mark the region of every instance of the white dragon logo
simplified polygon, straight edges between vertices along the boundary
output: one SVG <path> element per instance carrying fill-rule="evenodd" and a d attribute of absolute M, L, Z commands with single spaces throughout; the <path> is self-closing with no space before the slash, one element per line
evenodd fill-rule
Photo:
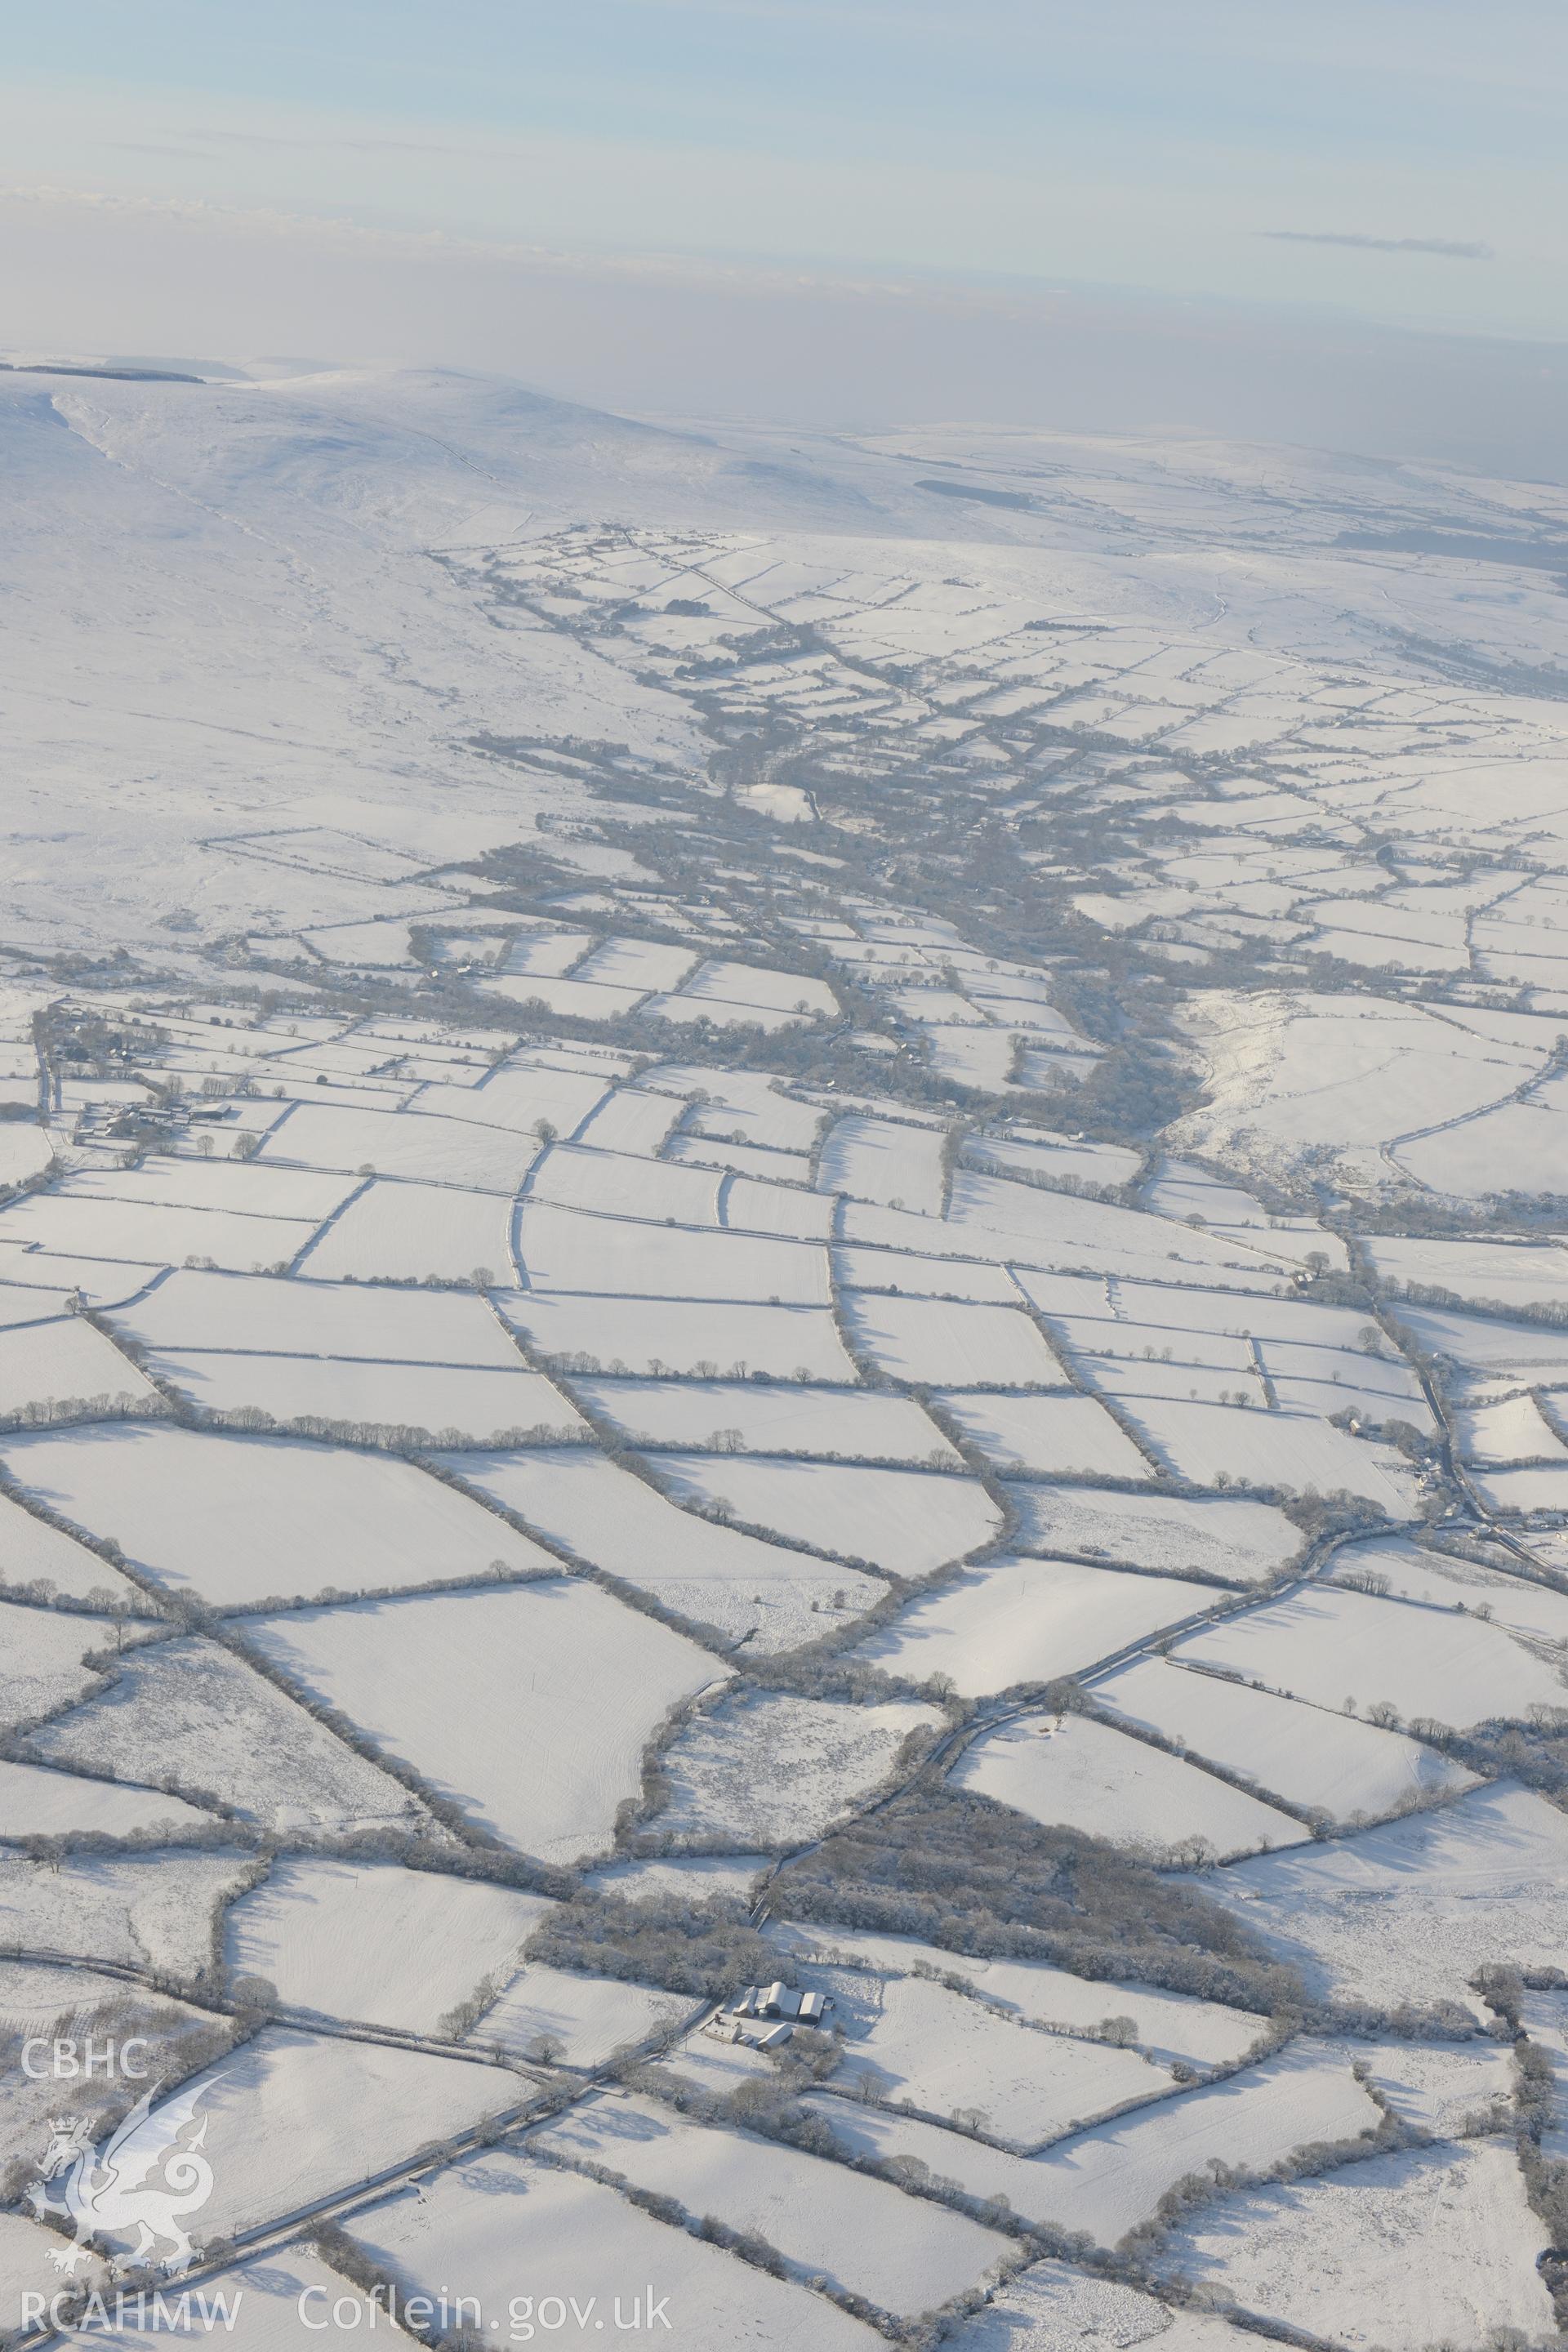
<path fill-rule="evenodd" d="M 210 2118 L 205 2115 L 187 2142 L 179 2137 L 195 2117 L 202 2090 L 172 2101 L 153 2116 L 153 2085 L 116 2127 L 97 2157 L 86 2121 L 51 2118 L 50 2141 L 27 2199 L 37 2214 L 60 2213 L 75 2226 L 72 2245 L 49 2255 L 56 2266 L 73 2274 L 89 2251 L 93 2235 L 121 2236 L 134 2227 L 139 2241 L 125 2260 L 130 2267 L 146 2263 L 161 2241 L 173 2248 L 160 2267 L 175 2276 L 189 2267 L 195 2251 L 181 2217 L 200 2210 L 213 2192 L 214 2170 L 202 2151 Z M 56 2196 L 50 2187 L 63 2178 L 63 2192 Z"/>

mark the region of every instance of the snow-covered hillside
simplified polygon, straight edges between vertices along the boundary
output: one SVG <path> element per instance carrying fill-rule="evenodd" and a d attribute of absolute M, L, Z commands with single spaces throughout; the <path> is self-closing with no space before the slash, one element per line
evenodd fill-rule
<path fill-rule="evenodd" d="M 1309 453 L 952 431 L 845 436 L 614 418 L 477 377 L 264 369 L 190 383 L 0 374 L 0 568 L 9 634 L 0 1056 L 0 2010 L 13 2036 L 137 2032 L 159 2053 L 149 2148 L 210 2122 L 200 2267 L 261 2300 L 298 2274 L 473 2298 L 488 2328 L 528 2283 L 564 2296 L 670 2291 L 688 2344 L 1032 2346 L 1291 2332 L 1336 2344 L 1551 2340 L 1568 2269 L 1560 1962 L 1568 1901 L 1568 703 L 1556 492 Z M 35 2086 L 12 2069 L 0 2205 L 0 2322 L 42 2350 L 66 2165 L 132 2105 L 118 2082 Z M 1398 2328 L 1384 2317 L 1394 2248 L 1422 2273 Z M 138 2243 L 106 2219 L 84 2294 Z"/>

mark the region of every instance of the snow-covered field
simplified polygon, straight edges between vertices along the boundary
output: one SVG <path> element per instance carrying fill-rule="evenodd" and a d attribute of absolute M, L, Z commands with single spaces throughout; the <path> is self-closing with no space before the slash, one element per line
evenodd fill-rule
<path fill-rule="evenodd" d="M 1143 1480 L 1155 1475 L 1148 1458 L 1095 1399 L 1087 1396 L 946 1392 L 939 1402 L 964 1435 L 1002 1472 Z"/>
<path fill-rule="evenodd" d="M 1082 1716 L 1025 1716 L 987 1735 L 967 1749 L 954 1775 L 956 1781 L 1044 1823 L 1065 1825 L 1145 1853 L 1158 1853 L 1199 1843 L 1218 1859 L 1301 1842 L 1309 1833 L 1300 1822 L 1178 1757 Z"/>
<path fill-rule="evenodd" d="M 1040 1332 L 1022 1308 L 940 1297 L 893 1296 L 852 1292 L 846 1300 L 846 1322 L 857 1348 L 884 1371 L 909 1381 L 957 1388 L 1059 1388 L 1068 1385 L 1060 1363 Z"/>
<path fill-rule="evenodd" d="M 131 1857 L 75 1855 L 46 1867 L 20 1853 L 0 1853 L 0 1946 L 22 1953 L 47 1953 L 151 1969 L 184 1980 L 210 1971 L 219 1908 L 247 1884 L 248 1857 L 231 1852 L 204 1855 L 150 1848 Z"/>
<path fill-rule="evenodd" d="M 0 1720 L 7 1731 L 35 1722 L 92 1689 L 97 1678 L 85 1658 L 100 1648 L 107 1630 L 89 1617 L 64 1615 L 0 1601 L 0 1663 L 4 1668 L 4 1682 L 0 1685 Z"/>
<path fill-rule="evenodd" d="M 154 1352 L 235 1353 L 247 1357 L 313 1357 L 362 1361 L 377 1367 L 402 1362 L 515 1370 L 518 1352 L 481 1298 L 458 1293 L 382 1289 L 267 1279 L 242 1279 L 178 1269 L 108 1319 Z"/>
<path fill-rule="evenodd" d="M 53 1194 L 39 1194 L 0 1211 L 0 1238 L 26 1251 L 130 1262 L 146 1269 L 195 1257 L 240 1272 L 261 1272 L 287 1266 L 312 1239 L 318 1223 L 163 1204 L 150 1201 L 92 1197 L 64 1190 Z"/>
<path fill-rule="evenodd" d="M 983 2002 L 918 1976 L 889 1979 L 869 2030 L 850 2040 L 837 2079 L 857 2093 L 895 2106 L 908 2105 L 930 2117 L 968 2119 L 986 2137 L 1026 2152 L 1097 2117 L 1163 2095 L 1173 2087 L 1172 2076 L 1134 2052 L 1042 2032 L 993 2014 Z"/>
<path fill-rule="evenodd" d="M 20 2213 L 0 2213 L 0 2326 L 20 2334 L 26 2315 L 39 2306 L 25 2305 L 24 2298 L 42 2296 L 45 2305 L 58 2290 L 60 2272 L 53 2257 L 61 2250 L 61 2242 L 49 2229 Z M 100 2287 L 107 2275 L 102 2263 L 90 2256 L 81 2275 L 84 2284 Z"/>
<path fill-rule="evenodd" d="M 1068 1560 L 1003 1556 L 964 1571 L 903 1612 L 888 1630 L 870 1636 L 858 1654 L 893 1675 L 921 1682 L 934 1675 L 949 1675 L 962 1693 L 976 1696 L 1076 1674 L 1207 1612 L 1220 1597 L 1213 1588 L 1163 1576 L 1142 1576 Z"/>
<path fill-rule="evenodd" d="M 1458 1241 L 1391 1235 L 1373 1238 L 1367 1251 L 1376 1271 L 1392 1290 L 1444 1289 L 1468 1305 L 1528 1306 L 1568 1302 L 1568 1253 L 1559 1244 L 1516 1242 Z"/>
<path fill-rule="evenodd" d="M 145 1836 L 174 1844 L 186 1833 L 214 1825 L 215 1816 L 161 1790 L 136 1789 L 111 1779 L 99 1780 L 17 1761 L 0 1761 L 0 1839 L 14 1841 L 82 1833 L 127 1838 Z"/>
<path fill-rule="evenodd" d="M 1117 2282 L 1048 2260 L 1035 2264 L 1006 2286 L 961 2332 L 962 2352 L 1104 2352 L 1159 2337 L 1162 2352 L 1239 2352 L 1250 2337 L 1227 2321 L 1190 2308 L 1174 2308 Z"/>
<path fill-rule="evenodd" d="M 943 1203 L 942 1137 L 928 1128 L 852 1115 L 835 1123 L 822 1150 L 816 1181 L 820 1190 L 935 1215 L 941 1214 Z"/>
<path fill-rule="evenodd" d="M 858 1459 L 886 1464 L 929 1464 L 933 1458 L 956 1469 L 960 1458 L 942 1433 L 911 1399 L 791 1382 L 757 1386 L 747 1381 L 624 1381 L 587 1378 L 574 1381 L 573 1394 L 643 1449 L 711 1446 L 716 1453 L 756 1452 Z"/>
<path fill-rule="evenodd" d="M 314 1236 L 300 1259 L 299 1273 L 316 1282 L 391 1282 L 468 1281 L 478 1269 L 486 1269 L 491 1279 L 504 1278 L 510 1263 L 510 1208 L 503 1196 L 414 1181 L 368 1181 L 343 1210 Z"/>
<path fill-rule="evenodd" d="M 20 1329 L 0 1332 L 0 1417 L 50 1417 L 50 1410 L 80 1412 L 84 1400 L 99 1400 L 119 1412 L 140 1413 L 161 1412 L 161 1401 L 152 1382 L 107 1339 L 89 1325 L 74 1319 L 30 1324 Z"/>
<path fill-rule="evenodd" d="M 607 2352 L 641 2352 L 653 2292 L 656 2315 L 696 2352 L 729 2352 L 738 2345 L 758 2352 L 794 2352 L 806 2343 L 826 2352 L 872 2352 L 881 2339 L 875 2331 L 798 2284 L 735 2261 L 681 2229 L 664 2226 L 601 2182 L 502 2150 L 478 2155 L 354 2219 L 352 2234 L 378 2267 L 399 2282 L 403 2299 L 422 2293 L 435 2302 L 444 2291 L 474 2298 L 479 2327 L 505 2330 L 521 2299 L 555 2309 L 550 2299 L 574 2296 Z M 535 2326 L 531 2314 L 518 2314 L 521 2326 Z"/>
<path fill-rule="evenodd" d="M 273 2027 L 154 2105 L 125 2154 L 128 2163 L 145 2151 L 153 2161 L 196 2116 L 208 2118 L 205 2151 L 213 2173 L 213 2191 L 201 2210 L 205 2237 L 233 2237 L 303 2211 L 332 2194 L 405 2164 L 424 2147 L 517 2106 L 525 2087 L 515 2075 L 472 2061 Z M 110 2225 L 107 2232 L 115 2246 L 130 2252 L 139 2242 L 135 2229 Z"/>
<path fill-rule="evenodd" d="M 467 2037 L 474 2044 L 525 2059 L 531 2057 L 579 2069 L 601 2068 L 620 2053 L 666 2035 L 690 2018 L 695 2005 L 690 1998 L 615 1979 L 603 1979 L 530 1962 L 508 1983 L 494 2005 L 487 2008 Z"/>
<path fill-rule="evenodd" d="M 1507 2041 L 1480 2035 L 1460 2042 L 1399 2040 L 1379 2042 L 1352 2038 L 1328 2046 L 1363 2070 L 1364 2077 L 1402 2121 L 1439 2137 L 1472 2137 L 1479 2129 L 1497 2127 L 1506 2114 L 1512 2089 L 1513 2048 Z"/>
<path fill-rule="evenodd" d="M 1495 2140 L 1458 2147 L 1418 2148 L 1367 2160 L 1328 2177 L 1249 2190 L 1217 2204 L 1166 2243 L 1162 2259 L 1174 2274 L 1205 2285 L 1237 2312 L 1305 2328 L 1337 2344 L 1375 2340 L 1394 2352 L 1421 2352 L 1437 2342 L 1472 2348 L 1494 2340 L 1498 2327 L 1511 2327 L 1533 2342 L 1553 2329 L 1552 2300 L 1535 2262 L 1549 2242 L 1543 2223 L 1529 2210 L 1513 2149 Z"/>
<path fill-rule="evenodd" d="M 724 1676 L 710 1654 L 580 1579 L 556 1578 L 520 1589 L 370 1602 L 247 1621 L 247 1639 L 300 1691 L 351 1719 L 380 1752 L 401 1756 L 479 1828 L 545 1860 L 574 1861 L 609 1843 L 618 1804 L 638 1793 L 641 1748 L 673 1704 Z M 578 1682 L 584 1655 L 593 1657 L 595 1696 L 592 1708 L 582 1704 Z"/>
<path fill-rule="evenodd" d="M 1136 1983 L 1084 1979 L 1042 1962 L 973 1956 L 939 1948 L 911 1937 L 852 1931 L 835 1925 L 815 1927 L 800 1922 L 780 1922 L 769 1927 L 770 1940 L 805 1964 L 856 1969 L 881 1978 L 917 1974 L 958 1978 L 974 1988 L 989 2007 L 1055 2031 L 1097 2035 L 1112 2014 L 1130 2018 L 1137 2043 L 1158 2061 L 1180 2060 L 1200 2066 L 1232 2064 L 1252 2051 L 1267 2022 L 1256 2014 Z"/>
<path fill-rule="evenodd" d="M 449 1882 L 437 1873 L 411 1872 L 388 1864 L 353 1865 L 332 1860 L 281 1861 L 262 1885 L 230 1908 L 226 1924 L 226 1956 L 231 1969 L 268 1980 L 288 2009 L 434 2035 L 444 2019 L 498 1969 L 510 1976 L 522 1944 L 550 1906 L 544 1899 L 502 1886 Z"/>
<path fill-rule="evenodd" d="M 910 2154 L 982 2200 L 1003 2196 L 1026 2219 L 1088 2236 L 1110 2247 L 1151 2214 L 1166 2190 L 1189 2173 L 1203 2174 L 1211 2162 L 1263 2171 L 1309 2142 L 1354 2140 L 1377 2127 L 1379 2111 L 1345 2063 L 1309 2053 L 1242 2071 L 1211 2086 L 1177 2093 L 1057 2142 L 1031 2159 L 994 2149 L 965 2135 L 836 2100 L 816 2103 L 847 2145 L 887 2156 Z"/>
<path fill-rule="evenodd" d="M 262 1167 L 277 1163 L 427 1182 L 458 1184 L 477 1191 L 513 1194 L 537 1155 L 537 1143 L 489 1126 L 475 1126 L 450 1117 L 431 1120 L 417 1113 L 329 1108 L 299 1103 L 268 1133 L 257 1156 Z"/>
<path fill-rule="evenodd" d="M 190 1636 L 126 1651 L 102 1693 L 59 1715 L 30 1736 L 27 1751 L 55 1764 L 176 1789 L 198 1802 L 210 1797 L 268 1830 L 342 1832 L 355 1829 L 430 1827 L 430 1816 L 416 1797 L 338 1738 L 289 1696 L 216 1641 Z"/>
<path fill-rule="evenodd" d="M 1300 1533 L 1272 1506 L 1247 1501 L 1101 1493 L 1096 1490 L 1019 1486 L 1010 1491 L 1020 1521 L 1016 1540 L 1021 1549 L 1117 1562 L 1177 1576 L 1204 1575 L 1227 1584 L 1247 1585 L 1279 1574 L 1301 1550 Z"/>
<path fill-rule="evenodd" d="M 751 1301 L 795 1306 L 825 1305 L 827 1297 L 827 1268 L 823 1249 L 786 1239 L 679 1227 L 672 1223 L 637 1222 L 632 1216 L 593 1215 L 531 1198 L 518 1218 L 518 1255 L 531 1290 L 548 1294 L 584 1292 L 647 1297 Z"/>
<path fill-rule="evenodd" d="M 1363 1832 L 1338 1843 L 1245 1862 L 1215 1884 L 1214 1892 L 1276 1950 L 1289 1956 L 1318 1995 L 1393 2011 L 1405 2004 L 1450 2003 L 1479 2017 L 1486 2014 L 1470 1982 L 1477 1969 L 1500 1960 L 1518 1969 L 1552 1969 L 1568 1926 L 1568 1822 L 1558 1808 L 1505 1780 L 1461 1797 L 1453 1804 Z"/>
<path fill-rule="evenodd" d="M 116 1568 L 54 1525 L 41 1519 L 11 1496 L 0 1492 L 0 1591 L 21 1590 L 33 1598 L 49 1601 L 58 1596 L 90 1604 L 99 1610 L 132 1605 L 139 1599 L 138 1589 Z"/>
<path fill-rule="evenodd" d="M 1390 1595 L 1445 1609 L 1486 1614 L 1496 1622 L 1559 1650 L 1568 1643 L 1568 1593 L 1531 1578 L 1514 1555 L 1498 1554 L 1495 1566 L 1438 1552 L 1405 1539 L 1347 1547 L 1336 1555 L 1332 1569 L 1337 1580 L 1366 1574 L 1386 1584 Z"/>
<path fill-rule="evenodd" d="M 343 1361 L 308 1357 L 162 1351 L 151 1360 L 160 1378 L 203 1412 L 221 1416 L 257 1410 L 283 1427 L 298 1423 L 347 1425 L 385 1432 L 417 1431 L 429 1442 L 496 1444 L 524 1434 L 546 1439 L 584 1433 L 583 1418 L 546 1379 L 521 1367 L 503 1371 L 463 1366 Z"/>
<path fill-rule="evenodd" d="M 582 1370 L 656 1375 L 666 1371 L 697 1377 L 767 1375 L 771 1380 L 852 1384 L 858 1377 L 826 1307 L 737 1304 L 723 1300 L 531 1293 L 500 1297 L 500 1308 L 546 1360 L 560 1359 Z"/>
<path fill-rule="evenodd" d="M 830 1624 L 861 1614 L 883 1597 L 885 1588 L 879 1579 L 694 1515 L 626 1468 L 584 1447 L 552 1452 L 453 1457 L 463 1476 L 576 1559 L 647 1592 L 676 1614 L 769 1650 L 789 1649 L 827 1629 L 816 1620 L 826 1613 Z M 725 1458 L 724 1473 L 739 1465 Z"/>
<path fill-rule="evenodd" d="M 221 1607 L 250 1606 L 260 1601 L 474 1580 L 499 1568 L 512 1572 L 549 1571 L 551 1556 L 478 1506 L 404 1461 L 289 1439 L 197 1433 L 171 1426 L 128 1423 L 8 1441 L 3 1458 L 20 1487 L 92 1534 L 113 1537 L 149 1580 Z"/>
<path fill-rule="evenodd" d="M 898 2316 L 921 2311 L 981 2281 L 1009 2248 L 1006 2240 L 963 2217 L 900 2199 L 896 2189 L 847 2173 L 820 2158 L 735 2131 L 691 2124 L 642 2096 L 595 2095 L 570 2114 L 542 2126 L 530 2139 L 568 2159 L 599 2165 L 630 2185 L 669 2197 L 695 2215 L 712 2213 L 731 2227 L 761 2236 L 804 2275 L 820 2274 Z"/>
<path fill-rule="evenodd" d="M 929 1472 L 754 1457 L 661 1454 L 658 1467 L 671 1495 L 767 1530 L 767 1534 L 915 1580 L 989 1544 L 1001 1529 L 1001 1513 L 978 1481 Z"/>
<path fill-rule="evenodd" d="M 1377 2129 L 1380 2112 L 1344 2063 L 1304 2050 L 1277 2058 L 1215 2084 L 1179 2095 L 1058 2144 L 1035 2161 L 1040 2178 L 1035 2210 L 1065 2229 L 1085 2231 L 1100 2244 L 1111 2245 L 1148 2216 L 1168 2189 L 1190 2173 L 1201 2174 L 1215 2160 L 1228 2167 L 1262 2171 L 1309 2143 L 1353 2141 Z"/>
<path fill-rule="evenodd" d="M 1215 1762 L 1294 1803 L 1344 1821 L 1396 1810 L 1413 1799 L 1435 1797 L 1473 1785 L 1474 1777 L 1465 1768 L 1410 1738 L 1321 1706 L 1310 1708 L 1224 1676 L 1183 1671 L 1165 1661 L 1149 1659 L 1123 1667 L 1095 1685 L 1096 1702 L 1198 1759 Z"/>
<path fill-rule="evenodd" d="M 1371 1501 L 1390 1517 L 1409 1517 L 1413 1489 L 1412 1476 L 1396 1453 L 1359 1440 L 1310 1413 L 1257 1412 L 1203 1402 L 1139 1399 L 1126 1402 L 1128 1415 L 1166 1466 L 1177 1475 L 1201 1486 L 1230 1483 L 1301 1492 L 1348 1490 Z"/>
<path fill-rule="evenodd" d="M 1535 1706 L 1562 1710 L 1568 1702 L 1568 1686 L 1560 1669 L 1531 1654 L 1503 1631 L 1465 1617 L 1351 1591 L 1307 1591 L 1194 1635 L 1178 1648 L 1181 1658 L 1261 1682 L 1268 1688 L 1326 1708 L 1392 1706 L 1397 1717 L 1467 1727 L 1491 1717 L 1518 1717 Z"/>

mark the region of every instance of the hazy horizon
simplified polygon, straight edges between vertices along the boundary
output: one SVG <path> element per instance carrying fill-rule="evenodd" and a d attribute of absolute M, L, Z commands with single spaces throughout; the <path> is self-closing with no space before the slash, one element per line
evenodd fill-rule
<path fill-rule="evenodd" d="M 261 25 L 163 0 L 134 22 L 100 4 L 15 28 L 0 205 L 10 261 L 6 335 L 11 346 L 191 353 L 302 351 L 354 364 L 437 363 L 500 372 L 552 393 L 621 409 L 854 426 L 952 419 L 1085 431 L 1209 433 L 1448 462 L 1559 480 L 1568 475 L 1562 386 L 1568 349 L 1558 102 L 1566 70 L 1561 18 L 1517 0 L 1479 23 L 1457 5 L 1334 5 L 1307 26 L 1215 0 L 1173 25 L 1145 0 L 1107 10 L 985 0 L 957 26 L 925 5 L 778 6 L 768 0 L 595 0 L 563 19 L 465 0 L 436 25 L 417 5 L 280 6 Z"/>

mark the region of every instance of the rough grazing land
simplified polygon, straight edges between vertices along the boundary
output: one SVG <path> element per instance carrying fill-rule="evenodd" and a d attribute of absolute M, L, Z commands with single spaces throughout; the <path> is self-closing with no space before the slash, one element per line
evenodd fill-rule
<path fill-rule="evenodd" d="M 1372 2336 L 1406 2352 L 1440 2341 L 1477 2346 L 1500 2324 L 1534 2338 L 1552 2327 L 1551 2300 L 1535 2264 L 1546 2234 L 1525 2202 L 1518 2167 L 1508 2146 L 1494 2141 L 1383 2157 L 1321 2181 L 1308 2180 L 1226 2200 L 1173 2242 L 1165 2256 L 1173 2270 L 1214 2287 L 1239 2310 L 1303 2326 L 1339 2342 Z"/>

